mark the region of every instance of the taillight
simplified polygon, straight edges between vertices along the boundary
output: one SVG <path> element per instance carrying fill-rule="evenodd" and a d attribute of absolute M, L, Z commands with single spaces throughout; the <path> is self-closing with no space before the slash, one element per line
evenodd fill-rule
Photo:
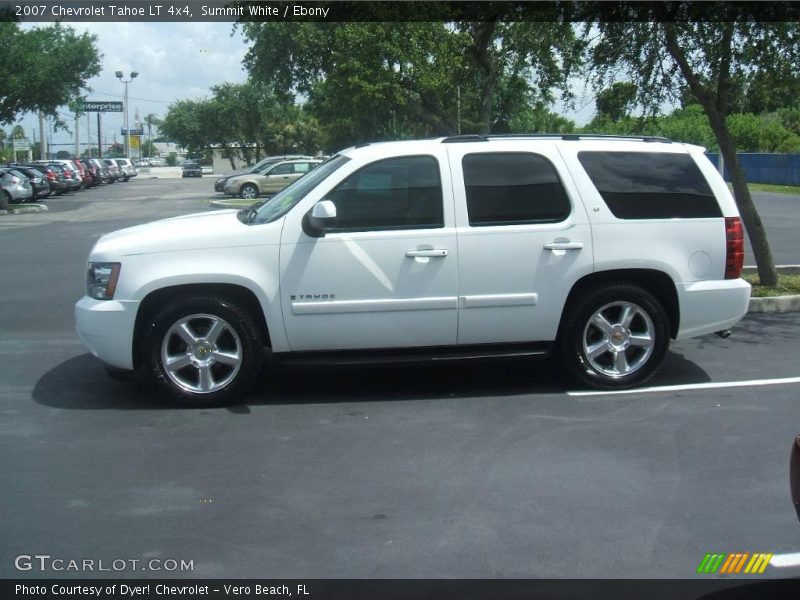
<path fill-rule="evenodd" d="M 21 183 L 21 181 L 18 177 L 14 176 L 11 176 L 11 183 L 13 184 L 17 184 Z"/>
<path fill-rule="evenodd" d="M 744 231 L 740 217 L 725 217 L 726 239 L 726 256 L 725 279 L 737 279 L 741 276 L 744 258 Z"/>
<path fill-rule="evenodd" d="M 55 173 L 51 171 L 47 171 L 46 174 L 47 178 L 51 181 L 55 181 L 56 179 Z"/>

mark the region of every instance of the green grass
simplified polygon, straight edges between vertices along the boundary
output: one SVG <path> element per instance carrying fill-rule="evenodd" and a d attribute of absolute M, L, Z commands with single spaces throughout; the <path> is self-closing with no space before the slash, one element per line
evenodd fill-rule
<path fill-rule="evenodd" d="M 778 285 L 774 287 L 769 287 L 760 285 L 758 275 L 756 274 L 746 274 L 742 277 L 753 286 L 751 295 L 754 297 L 770 297 L 788 295 L 796 295 L 800 294 L 800 275 L 792 275 L 778 274 Z"/>
<path fill-rule="evenodd" d="M 768 184 L 756 183 L 749 183 L 748 186 L 751 191 L 759 191 L 779 193 L 787 194 L 800 195 L 800 186 L 792 186 Z"/>

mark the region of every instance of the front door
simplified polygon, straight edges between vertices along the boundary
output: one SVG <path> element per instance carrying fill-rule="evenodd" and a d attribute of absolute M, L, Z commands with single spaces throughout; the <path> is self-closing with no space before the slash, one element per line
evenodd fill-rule
<path fill-rule="evenodd" d="M 287 337 L 292 351 L 419 347 L 456 344 L 457 323 L 457 251 L 451 190 L 441 182 L 450 180 L 444 150 L 436 150 L 440 155 L 413 155 L 373 161 L 351 171 L 323 197 L 337 205 L 337 226 L 323 237 L 314 239 L 302 232 L 302 211 L 290 211 L 284 228 L 281 246 L 281 301 Z"/>

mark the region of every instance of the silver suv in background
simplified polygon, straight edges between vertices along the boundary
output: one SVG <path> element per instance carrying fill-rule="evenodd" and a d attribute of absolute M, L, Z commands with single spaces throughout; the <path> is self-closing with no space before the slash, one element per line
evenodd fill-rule
<path fill-rule="evenodd" d="M 2 187 L 2 195 L 0 198 L 0 209 L 6 210 L 9 203 L 18 203 L 25 202 L 33 198 L 33 190 L 28 177 L 24 174 L 12 168 L 0 167 L 0 184 Z"/>
<path fill-rule="evenodd" d="M 131 178 L 138 176 L 138 170 L 133 164 L 131 160 L 126 158 L 116 158 L 118 159 L 113 159 L 116 164 L 120 170 L 121 176 L 123 182 L 127 182 Z"/>

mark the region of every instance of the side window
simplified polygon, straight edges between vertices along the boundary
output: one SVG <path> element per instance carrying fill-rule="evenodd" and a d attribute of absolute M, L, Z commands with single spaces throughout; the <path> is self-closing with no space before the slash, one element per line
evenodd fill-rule
<path fill-rule="evenodd" d="M 280 164 L 276 166 L 266 174 L 269 175 L 284 175 L 293 173 L 294 164 L 290 163 L 285 164 Z"/>
<path fill-rule="evenodd" d="M 602 152 L 586 151 L 578 153 L 578 158 L 593 183 L 614 216 L 620 219 L 714 218 L 722 216 L 721 210 L 707 182 L 692 158 L 686 154 L 643 152 Z"/>
<path fill-rule="evenodd" d="M 302 162 L 304 163 L 295 163 L 291 166 L 293 166 L 293 173 L 305 173 L 309 171 L 311 167 L 311 163 Z"/>
<path fill-rule="evenodd" d="M 326 197 L 335 203 L 337 211 L 337 231 L 425 228 L 439 228 L 444 226 L 442 193 L 438 161 L 432 156 L 412 156 L 383 160 L 368 165 L 352 174 L 342 182 Z"/>
<path fill-rule="evenodd" d="M 476 153 L 464 156 L 462 163 L 469 220 L 470 226 L 508 225 L 530 223 L 546 223 L 562 221 L 570 214 L 571 205 L 553 165 L 544 157 L 530 153 Z"/>

